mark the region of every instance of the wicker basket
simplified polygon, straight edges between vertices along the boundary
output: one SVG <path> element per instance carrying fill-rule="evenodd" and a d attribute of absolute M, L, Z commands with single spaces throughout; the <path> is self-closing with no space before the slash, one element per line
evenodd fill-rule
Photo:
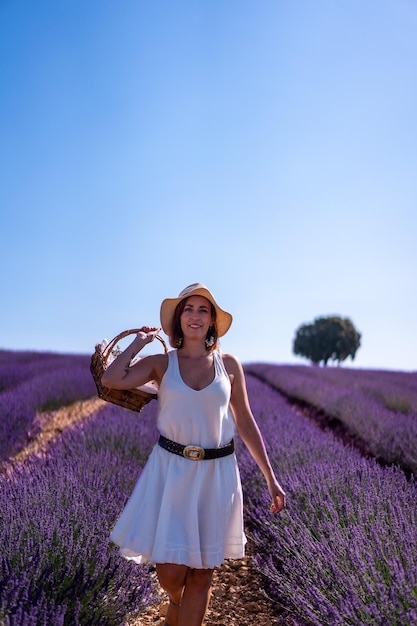
<path fill-rule="evenodd" d="M 158 389 L 155 383 L 150 382 L 140 387 L 127 390 L 113 389 L 108 388 L 102 385 L 101 378 L 107 367 L 109 358 L 111 355 L 118 352 L 116 345 L 118 341 L 129 335 L 138 333 L 141 329 L 131 329 L 118 334 L 115 338 L 106 345 L 101 344 L 97 344 L 94 352 L 91 357 L 90 369 L 96 385 L 98 396 L 106 401 L 134 411 L 139 412 L 152 400 L 157 398 L 158 393 Z M 163 345 L 166 354 L 167 348 L 165 341 L 158 335 L 155 336 Z"/>

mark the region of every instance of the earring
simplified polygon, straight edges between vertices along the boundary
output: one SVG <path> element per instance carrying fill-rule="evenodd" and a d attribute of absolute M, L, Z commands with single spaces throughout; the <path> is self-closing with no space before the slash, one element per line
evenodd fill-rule
<path fill-rule="evenodd" d="M 181 348 L 183 342 L 183 338 L 181 337 L 179 337 L 176 342 L 176 348 Z"/>
<path fill-rule="evenodd" d="M 205 344 L 207 349 L 211 348 L 214 345 L 215 341 L 214 331 L 214 327 L 210 326 L 209 331 L 205 340 Z"/>

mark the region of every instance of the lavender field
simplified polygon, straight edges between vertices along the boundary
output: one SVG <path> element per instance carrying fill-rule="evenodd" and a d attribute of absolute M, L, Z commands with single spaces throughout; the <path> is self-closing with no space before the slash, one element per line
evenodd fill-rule
<path fill-rule="evenodd" d="M 326 368 L 303 366 L 277 366 L 265 364 L 255 364 L 246 366 L 246 372 L 256 376 L 268 383 L 291 398 L 303 401 L 338 419 L 355 435 L 364 440 L 374 456 L 380 461 L 401 466 L 406 471 L 417 474 L 417 372 L 392 372 L 369 370 L 357 370 L 331 367 Z"/>
<path fill-rule="evenodd" d="M 139 568 L 120 559 L 114 546 L 108 542 L 108 535 L 133 486 L 156 439 L 156 401 L 137 414 L 112 405 L 104 405 L 84 420 L 67 429 L 43 454 L 36 455 L 6 471 L 8 458 L 24 444 L 29 429 L 36 432 L 38 411 L 94 395 L 87 358 L 49 355 L 0 354 L 1 376 L 1 432 L 11 439 L 2 445 L 3 471 L 0 475 L 0 622 L 1 626 L 80 625 L 119 626 L 140 615 L 146 606 L 156 602 L 156 588 L 152 568 Z M 301 397 L 314 388 L 324 405 L 327 392 L 339 388 L 342 397 L 349 385 L 342 369 L 331 378 L 326 370 L 318 368 L 311 386 L 299 381 L 300 372 L 288 368 L 278 374 L 279 366 L 251 366 L 247 368 L 248 389 L 254 414 L 263 432 L 271 459 L 288 494 L 288 508 L 277 518 L 268 513 L 269 499 L 262 477 L 239 439 L 237 449 L 245 493 L 245 521 L 265 590 L 279 612 L 284 608 L 300 626 L 374 625 L 379 626 L 415 626 L 417 622 L 417 493 L 415 480 L 402 470 L 400 457 L 394 465 L 382 465 L 373 458 L 365 458 L 296 412 L 282 394 L 258 378 L 279 376 L 287 381 L 286 394 L 298 389 Z M 387 410 L 415 422 L 415 377 L 386 372 L 362 372 L 357 381 L 358 402 L 367 395 Z M 381 441 L 388 441 L 388 422 L 383 411 L 378 431 L 385 433 Z"/>
<path fill-rule="evenodd" d="M 36 415 L 40 412 L 52 410 L 91 396 L 95 393 L 95 386 L 88 372 L 90 358 L 86 355 L 66 355 L 47 353 L 0 351 L 0 460 L 17 453 L 33 437 L 39 432 L 40 425 Z"/>

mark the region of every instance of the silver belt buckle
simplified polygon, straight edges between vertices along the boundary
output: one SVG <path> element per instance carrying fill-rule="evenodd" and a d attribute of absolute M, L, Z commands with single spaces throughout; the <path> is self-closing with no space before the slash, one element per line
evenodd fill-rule
<path fill-rule="evenodd" d="M 190 460 L 199 461 L 203 459 L 204 459 L 205 453 L 204 449 L 202 447 L 193 445 L 189 445 L 184 448 L 183 452 L 183 456 L 188 459 Z"/>

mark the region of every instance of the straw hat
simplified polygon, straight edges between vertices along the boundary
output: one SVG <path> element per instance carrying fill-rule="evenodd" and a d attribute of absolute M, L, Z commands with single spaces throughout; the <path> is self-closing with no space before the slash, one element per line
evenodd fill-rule
<path fill-rule="evenodd" d="M 174 313 L 177 306 L 180 301 L 191 296 L 203 296 L 212 303 L 215 308 L 217 314 L 216 319 L 216 324 L 219 337 L 224 335 L 229 329 L 233 319 L 231 314 L 221 309 L 216 302 L 212 294 L 205 285 L 199 283 L 195 283 L 182 290 L 177 298 L 169 298 L 162 301 L 160 312 L 161 324 L 163 329 L 167 336 L 171 336 L 172 330 L 172 325 Z"/>

